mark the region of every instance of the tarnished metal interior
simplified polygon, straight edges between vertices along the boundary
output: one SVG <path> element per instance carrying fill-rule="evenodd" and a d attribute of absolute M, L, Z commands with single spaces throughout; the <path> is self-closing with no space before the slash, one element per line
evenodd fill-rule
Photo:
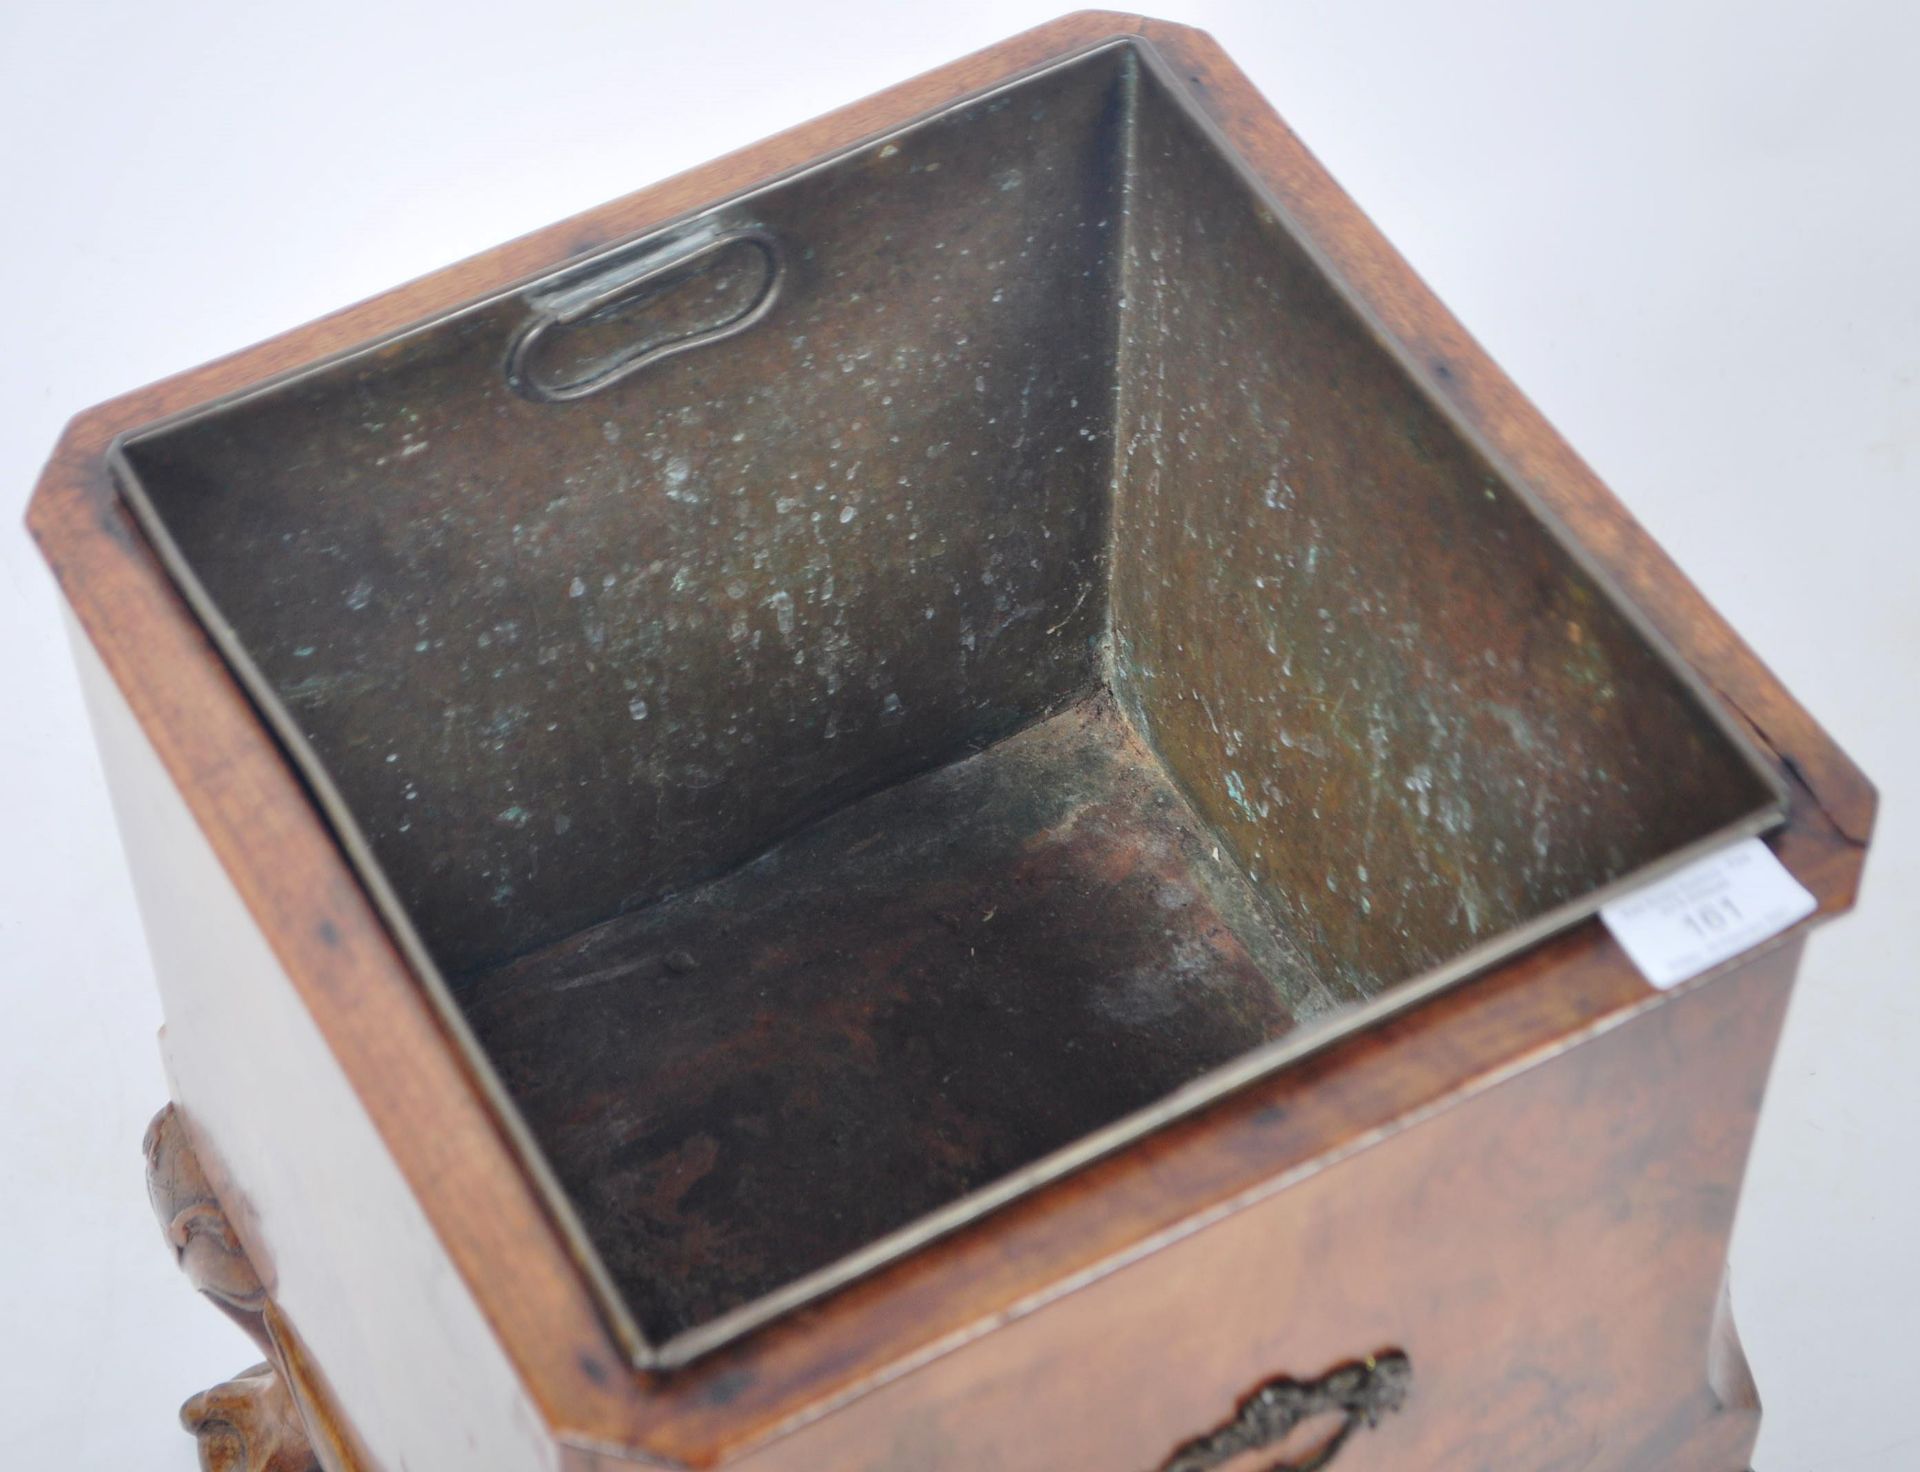
<path fill-rule="evenodd" d="M 1360 318 L 1142 48 L 1123 43 L 1049 69 L 508 295 L 132 438 L 120 450 L 124 487 L 185 588 L 279 729 L 428 980 L 472 1034 L 647 1356 L 680 1358 L 1202 1098 L 1208 1089 L 1580 917 L 1611 886 L 1771 815 L 1778 795 L 1739 738 Z"/>

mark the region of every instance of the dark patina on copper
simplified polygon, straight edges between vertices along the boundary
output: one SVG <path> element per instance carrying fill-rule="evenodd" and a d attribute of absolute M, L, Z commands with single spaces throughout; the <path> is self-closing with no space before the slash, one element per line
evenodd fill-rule
<path fill-rule="evenodd" d="M 411 956 L 491 1085 L 643 1360 L 673 1363 L 1322 1040 L 1588 915 L 1606 892 L 1776 814 L 1773 782 L 1651 635 L 1358 313 L 1140 43 L 1103 46 L 540 280 L 123 442 L 117 466 L 147 529 L 309 778 Z"/>

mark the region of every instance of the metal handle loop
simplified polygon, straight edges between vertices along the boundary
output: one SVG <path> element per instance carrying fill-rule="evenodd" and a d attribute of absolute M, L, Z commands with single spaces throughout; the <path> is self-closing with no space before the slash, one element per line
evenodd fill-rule
<path fill-rule="evenodd" d="M 1248 1452 L 1277 1443 L 1304 1422 L 1320 1414 L 1339 1413 L 1344 1419 L 1331 1436 L 1302 1460 L 1275 1462 L 1267 1472 L 1316 1472 L 1330 1464 L 1356 1428 L 1376 1425 L 1383 1414 L 1399 1410 L 1405 1402 L 1411 1383 L 1411 1365 L 1406 1355 L 1395 1350 L 1342 1366 L 1316 1380 L 1302 1382 L 1285 1376 L 1264 1383 L 1241 1403 L 1234 1417 L 1212 1431 L 1181 1445 L 1161 1467 L 1160 1472 L 1208 1472 Z"/>
<path fill-rule="evenodd" d="M 686 351 L 734 336 L 761 321 L 773 308 L 785 276 L 785 257 L 776 236 L 756 226 L 694 235 L 561 288 L 529 299 L 535 314 L 518 328 L 509 344 L 505 366 L 506 382 L 521 396 L 538 403 L 559 403 L 577 400 L 599 392 L 648 367 Z M 552 329 L 575 323 L 688 272 L 737 243 L 758 249 L 765 263 L 765 276 L 752 301 L 740 311 L 718 323 L 658 343 L 615 354 L 581 377 L 558 383 L 543 381 L 530 364 L 534 350 Z"/>

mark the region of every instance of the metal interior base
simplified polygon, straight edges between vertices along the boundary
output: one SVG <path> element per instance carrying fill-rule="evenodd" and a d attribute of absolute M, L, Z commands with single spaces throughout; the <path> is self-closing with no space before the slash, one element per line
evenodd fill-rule
<path fill-rule="evenodd" d="M 456 986 L 471 1021 L 649 1336 L 664 1340 L 809 1274 L 1137 1110 L 1336 1005 L 1241 873 L 1104 697 L 1094 697 L 965 759 L 852 804 L 739 869 Z"/>

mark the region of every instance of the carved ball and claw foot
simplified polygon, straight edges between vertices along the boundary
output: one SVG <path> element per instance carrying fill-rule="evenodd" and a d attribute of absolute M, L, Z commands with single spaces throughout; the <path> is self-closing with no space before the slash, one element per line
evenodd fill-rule
<path fill-rule="evenodd" d="M 181 1409 L 181 1422 L 198 1440 L 201 1464 L 205 1472 L 313 1472 L 319 1465 L 312 1451 L 303 1422 L 277 1369 L 263 1362 L 225 1382 L 188 1399 Z"/>
<path fill-rule="evenodd" d="M 207 1181 L 174 1107 L 169 1103 L 150 1124 L 145 1141 L 148 1193 L 170 1247 L 193 1285 L 239 1324 L 266 1355 L 266 1361 L 186 1401 L 181 1410 L 182 1424 L 197 1437 L 204 1472 L 321 1472 L 307 1429 L 289 1388 L 281 1351 L 266 1320 L 267 1296 Z"/>

